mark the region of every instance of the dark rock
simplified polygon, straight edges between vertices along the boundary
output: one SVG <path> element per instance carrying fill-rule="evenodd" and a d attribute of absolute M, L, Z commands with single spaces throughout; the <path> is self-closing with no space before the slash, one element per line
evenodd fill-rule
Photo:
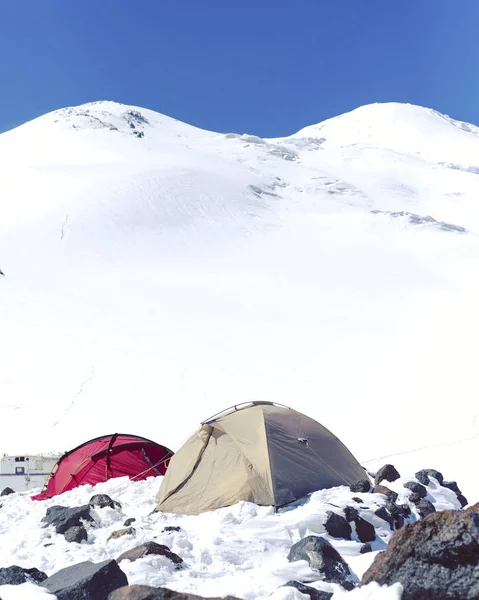
<path fill-rule="evenodd" d="M 389 523 L 391 531 L 392 530 L 394 530 L 394 520 L 393 518 L 384 507 L 380 507 L 382 508 L 377 509 L 374 514 L 378 516 L 380 518 Z"/>
<path fill-rule="evenodd" d="M 327 532 L 333 537 L 338 538 L 342 538 L 350 540 L 351 538 L 352 531 L 351 527 L 345 518 L 331 511 L 327 511 L 327 520 L 324 525 Z"/>
<path fill-rule="evenodd" d="M 421 500 L 421 496 L 418 494 L 414 492 L 410 494 L 409 498 L 408 498 L 411 503 L 416 504 Z"/>
<path fill-rule="evenodd" d="M 353 501 L 357 503 L 363 503 L 363 500 L 357 497 L 353 497 L 352 500 Z"/>
<path fill-rule="evenodd" d="M 380 485 L 376 485 L 373 489 L 373 493 L 379 493 L 385 495 L 394 502 L 396 501 L 398 497 L 397 493 L 389 489 L 388 487 Z"/>
<path fill-rule="evenodd" d="M 116 559 L 118 563 L 123 560 L 127 560 L 134 561 L 143 557 L 151 554 L 164 556 L 171 560 L 174 564 L 180 565 L 183 563 L 183 559 L 173 552 L 165 545 L 161 545 L 152 541 L 151 542 L 147 542 L 123 553 Z"/>
<path fill-rule="evenodd" d="M 424 469 L 419 472 L 420 473 L 424 473 L 426 476 L 435 478 L 438 482 L 442 485 L 444 479 L 442 473 L 434 469 Z M 416 472 L 416 478 L 418 478 Z"/>
<path fill-rule="evenodd" d="M 117 539 L 126 535 L 133 535 L 137 531 L 133 527 L 129 527 L 122 529 L 114 531 L 113 531 L 107 539 L 107 542 L 113 539 Z"/>
<path fill-rule="evenodd" d="M 136 521 L 136 518 L 127 518 L 123 524 L 126 527 L 130 526 L 132 523 Z"/>
<path fill-rule="evenodd" d="M 404 588 L 402 600 L 430 600 L 442 598 L 452 600 L 471 600 L 479 598 L 479 514 L 475 512 L 449 510 L 431 514 L 424 519 L 408 525 L 393 535 L 385 551 L 378 553 L 373 562 L 362 578 L 361 585 L 375 581 L 382 585 L 391 585 L 399 581 Z"/>
<path fill-rule="evenodd" d="M 0 568 L 0 585 L 19 585 L 28 582 L 38 584 L 46 580 L 48 576 L 44 573 L 35 568 L 26 569 L 15 565 L 5 568 Z"/>
<path fill-rule="evenodd" d="M 371 484 L 369 480 L 365 479 L 362 479 L 357 481 L 349 486 L 350 491 L 355 493 L 360 492 L 364 493 L 369 492 L 371 488 Z"/>
<path fill-rule="evenodd" d="M 3 489 L 3 490 L 0 494 L 0 496 L 6 496 L 12 494 L 16 493 L 15 492 L 12 488 L 8 487 L 7 487 Z"/>
<path fill-rule="evenodd" d="M 283 585 L 296 588 L 300 592 L 305 595 L 309 596 L 313 600 L 329 600 L 332 598 L 333 594 L 329 592 L 321 591 L 296 581 L 290 581 Z"/>
<path fill-rule="evenodd" d="M 82 525 L 82 520 L 92 522 L 93 519 L 90 513 L 90 508 L 88 504 L 83 506 L 71 508 L 59 506 L 54 506 L 47 509 L 46 515 L 41 521 L 47 525 L 53 525 L 57 533 L 64 533 L 72 527 Z"/>
<path fill-rule="evenodd" d="M 376 537 L 375 530 L 374 526 L 370 523 L 364 519 L 359 516 L 355 521 L 356 531 L 359 540 L 364 543 L 367 542 L 374 541 Z"/>
<path fill-rule="evenodd" d="M 335 549 L 325 538 L 318 536 L 308 536 L 292 546 L 288 555 L 288 560 L 291 562 L 302 560 L 307 561 L 311 568 L 323 574 L 325 581 L 340 584 L 350 589 L 354 586 L 351 581 L 351 573 L 347 564 Z"/>
<path fill-rule="evenodd" d="M 96 508 L 103 508 L 108 507 L 116 509 L 117 508 L 121 508 L 121 504 L 116 501 L 112 500 L 108 495 L 104 494 L 98 494 L 93 496 L 89 501 L 89 506 Z"/>
<path fill-rule="evenodd" d="M 450 481 L 452 482 L 447 481 L 443 481 L 442 486 L 447 488 L 453 491 L 458 495 L 462 493 L 457 484 L 455 481 Z"/>
<path fill-rule="evenodd" d="M 167 527 L 163 528 L 162 533 L 169 532 L 177 532 L 181 531 L 181 527 L 179 526 L 165 526 Z"/>
<path fill-rule="evenodd" d="M 458 494 L 457 497 L 457 498 L 460 503 L 462 508 L 464 508 L 468 503 L 467 499 L 462 494 Z"/>
<path fill-rule="evenodd" d="M 87 531 L 83 525 L 78 525 L 80 526 L 75 526 L 68 529 L 64 534 L 65 539 L 69 542 L 73 542 L 80 543 L 83 541 L 87 541 L 88 537 Z"/>
<path fill-rule="evenodd" d="M 421 484 L 417 482 L 411 481 L 410 482 L 406 482 L 404 485 L 405 488 L 420 496 L 420 498 L 425 498 L 427 494 L 427 491 L 425 487 Z"/>
<path fill-rule="evenodd" d="M 366 543 L 362 545 L 360 550 L 360 554 L 368 553 L 372 551 L 372 548 L 370 544 L 368 543 Z"/>
<path fill-rule="evenodd" d="M 222 599 L 220 598 L 204 598 L 193 594 L 177 592 L 161 587 L 157 588 L 143 585 L 132 585 L 115 590 L 108 596 L 108 600 L 241 600 L 231 596 L 227 596 Z"/>
<path fill-rule="evenodd" d="M 344 509 L 344 511 L 345 517 L 348 522 L 352 522 L 353 521 L 359 517 L 359 513 L 357 509 L 353 507 L 347 506 Z"/>
<path fill-rule="evenodd" d="M 430 501 L 426 500 L 422 500 L 416 504 L 416 507 L 418 511 L 421 518 L 424 518 L 430 514 L 436 512 L 434 506 Z"/>
<path fill-rule="evenodd" d="M 375 484 L 377 485 L 381 483 L 381 481 L 385 480 L 391 482 L 393 482 L 400 478 L 400 475 L 393 465 L 386 464 L 376 473 L 375 480 Z"/>
<path fill-rule="evenodd" d="M 399 505 L 399 506 L 402 510 L 402 515 L 406 518 L 407 518 L 411 515 L 411 511 L 410 507 L 406 504 Z"/>
<path fill-rule="evenodd" d="M 415 477 L 422 485 L 427 486 L 430 484 L 430 480 L 428 475 L 425 470 L 422 470 L 415 473 Z"/>
<path fill-rule="evenodd" d="M 54 595 L 56 595 L 58 600 L 106 600 L 111 592 L 129 584 L 125 574 L 114 560 L 107 560 L 97 564 L 87 561 L 62 569 L 44 581 L 41 585 Z"/>

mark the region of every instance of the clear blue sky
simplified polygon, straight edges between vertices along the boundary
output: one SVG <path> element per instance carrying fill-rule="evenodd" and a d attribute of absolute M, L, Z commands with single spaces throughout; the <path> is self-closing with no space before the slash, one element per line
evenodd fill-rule
<path fill-rule="evenodd" d="M 204 128 L 220 131 L 249 132 L 264 136 L 286 135 L 303 127 L 370 102 L 383 101 L 409 102 L 432 107 L 459 119 L 479 124 L 479 0 L 3 0 L 0 4 L 0 132 L 60 107 L 107 99 L 150 108 Z"/>

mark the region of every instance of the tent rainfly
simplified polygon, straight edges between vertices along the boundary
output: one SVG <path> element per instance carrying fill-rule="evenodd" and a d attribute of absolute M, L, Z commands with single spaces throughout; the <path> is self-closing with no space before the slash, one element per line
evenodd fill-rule
<path fill-rule="evenodd" d="M 94 485 L 114 478 L 127 476 L 132 480 L 138 481 L 153 476 L 164 475 L 173 452 L 167 448 L 152 441 L 138 436 L 125 434 L 114 434 L 96 438 L 84 443 L 63 455 L 58 461 L 52 471 L 44 489 L 40 494 L 31 497 L 35 500 L 44 500 L 86 484 Z"/>
<path fill-rule="evenodd" d="M 156 511 L 186 514 L 197 514 L 243 501 L 279 508 L 317 490 L 350 484 L 360 479 L 367 479 L 366 472 L 342 442 L 324 427 L 312 419 L 292 409 L 269 402 L 255 402 L 234 407 L 204 422 L 196 433 L 190 437 L 172 458 L 157 495 L 158 503 Z"/>

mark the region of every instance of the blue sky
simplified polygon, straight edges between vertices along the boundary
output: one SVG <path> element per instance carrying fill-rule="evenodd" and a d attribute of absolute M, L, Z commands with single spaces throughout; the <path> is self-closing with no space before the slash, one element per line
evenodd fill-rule
<path fill-rule="evenodd" d="M 250 132 L 263 136 L 280 136 L 370 102 L 399 101 L 429 106 L 454 117 L 479 124 L 479 38 L 477 31 L 479 0 L 80 0 L 15 0 L 0 2 L 0 132 L 52 110 L 89 101 L 107 99 L 150 108 L 204 128 L 220 131 Z"/>

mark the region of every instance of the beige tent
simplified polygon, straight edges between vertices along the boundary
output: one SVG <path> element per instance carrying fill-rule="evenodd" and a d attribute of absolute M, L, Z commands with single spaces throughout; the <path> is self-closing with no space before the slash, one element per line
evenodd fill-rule
<path fill-rule="evenodd" d="M 366 472 L 349 451 L 332 433 L 312 419 L 289 408 L 266 402 L 256 402 L 235 407 L 203 423 L 199 430 L 190 438 L 172 458 L 158 493 L 158 511 L 186 514 L 196 514 L 234 504 L 240 501 L 248 501 L 261 505 L 271 505 L 278 508 L 317 490 L 350 484 L 358 480 L 367 478 Z"/>

